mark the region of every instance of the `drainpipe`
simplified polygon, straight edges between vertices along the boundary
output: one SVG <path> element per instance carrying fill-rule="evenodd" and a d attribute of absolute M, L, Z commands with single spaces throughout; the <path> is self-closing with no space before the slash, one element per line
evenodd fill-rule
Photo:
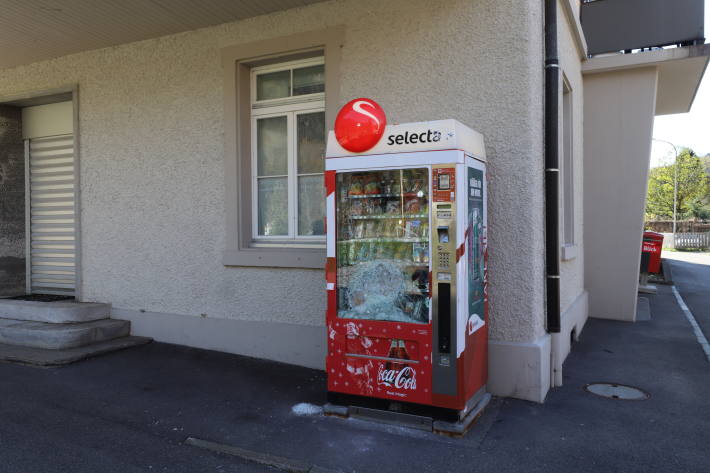
<path fill-rule="evenodd" d="M 560 308 L 559 203 L 559 172 L 558 101 L 560 73 L 557 46 L 557 0 L 545 0 L 544 6 L 545 36 L 545 152 L 545 227 L 546 261 L 546 319 L 547 331 L 551 333 L 560 333 Z"/>

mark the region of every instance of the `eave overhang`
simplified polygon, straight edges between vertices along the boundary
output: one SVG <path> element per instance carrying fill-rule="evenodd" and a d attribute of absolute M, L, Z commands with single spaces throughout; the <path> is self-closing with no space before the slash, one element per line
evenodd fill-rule
<path fill-rule="evenodd" d="M 655 115 L 662 115 L 684 113 L 689 112 L 706 69 L 710 56 L 710 44 L 664 49 L 626 54 L 614 54 L 595 57 L 583 62 L 582 73 L 586 75 L 649 67 L 656 67 L 658 71 L 658 80 Z"/>
<path fill-rule="evenodd" d="M 184 32 L 305 6 L 325 0 L 206 0 L 202 1 L 186 0 L 83 0 L 61 1 L 32 0 L 3 0 L 0 11 L 0 70 L 51 59 L 71 54 L 125 44 Z"/>

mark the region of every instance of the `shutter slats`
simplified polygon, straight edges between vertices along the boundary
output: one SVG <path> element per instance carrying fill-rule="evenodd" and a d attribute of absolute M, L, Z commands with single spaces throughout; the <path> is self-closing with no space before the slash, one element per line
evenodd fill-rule
<path fill-rule="evenodd" d="M 76 272 L 76 254 L 75 241 L 76 235 L 75 218 L 75 198 L 74 185 L 75 179 L 74 144 L 73 135 L 33 139 L 29 142 L 30 211 L 30 287 L 32 292 L 61 295 L 74 295 Z"/>
<path fill-rule="evenodd" d="M 39 286 L 34 286 L 34 284 L 31 288 L 32 293 L 39 293 L 53 295 L 70 296 L 74 296 L 74 289 L 64 290 L 58 289 L 46 288 Z"/>

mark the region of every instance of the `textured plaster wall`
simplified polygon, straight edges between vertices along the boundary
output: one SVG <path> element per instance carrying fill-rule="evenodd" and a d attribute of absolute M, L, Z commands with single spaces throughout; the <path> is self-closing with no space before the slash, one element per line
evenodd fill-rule
<path fill-rule="evenodd" d="M 213 317 L 322 325 L 324 310 L 324 279 L 322 271 L 267 268 L 225 268 L 220 261 L 225 244 L 222 121 L 221 47 L 345 24 L 346 41 L 342 53 L 341 101 L 364 95 L 381 102 L 393 123 L 454 117 L 485 134 L 490 162 L 490 224 L 491 338 L 523 342 L 543 335 L 542 94 L 542 37 L 541 2 L 520 2 L 512 0 L 391 0 L 333 1 L 177 35 L 64 57 L 0 72 L 0 96 L 79 83 L 84 299 L 112 302 L 117 308 Z"/>
<path fill-rule="evenodd" d="M 558 44 L 561 70 L 571 89 L 572 99 L 573 178 L 574 208 L 574 232 L 575 258 L 561 262 L 561 308 L 562 312 L 568 309 L 584 289 L 584 260 L 583 219 L 584 203 L 583 188 L 584 184 L 583 173 L 583 110 L 584 104 L 583 83 L 581 69 L 581 53 L 574 39 L 573 32 L 574 25 L 568 21 L 563 9 L 562 5 L 558 5 L 558 33 L 559 37 Z M 560 210 L 563 216 L 562 200 Z"/>

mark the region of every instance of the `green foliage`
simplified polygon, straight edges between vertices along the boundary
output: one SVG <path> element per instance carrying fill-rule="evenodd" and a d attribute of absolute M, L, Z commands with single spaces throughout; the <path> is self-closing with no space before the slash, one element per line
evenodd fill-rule
<path fill-rule="evenodd" d="M 708 174 L 710 180 L 710 153 L 709 153 L 704 156 L 699 158 L 701 161 L 704 167 L 707 174 Z"/>
<path fill-rule="evenodd" d="M 710 189 L 705 164 L 691 149 L 683 149 L 679 154 L 676 165 L 677 169 L 672 164 L 651 169 L 649 175 L 646 214 L 646 219 L 673 219 L 674 182 L 675 176 L 677 170 L 677 202 L 676 211 L 679 219 L 696 218 L 705 219 L 710 217 Z"/>
<path fill-rule="evenodd" d="M 710 198 L 706 197 L 705 199 L 696 199 L 692 201 L 688 204 L 688 212 L 681 217 L 685 218 L 693 218 L 701 220 L 710 220 Z"/>

